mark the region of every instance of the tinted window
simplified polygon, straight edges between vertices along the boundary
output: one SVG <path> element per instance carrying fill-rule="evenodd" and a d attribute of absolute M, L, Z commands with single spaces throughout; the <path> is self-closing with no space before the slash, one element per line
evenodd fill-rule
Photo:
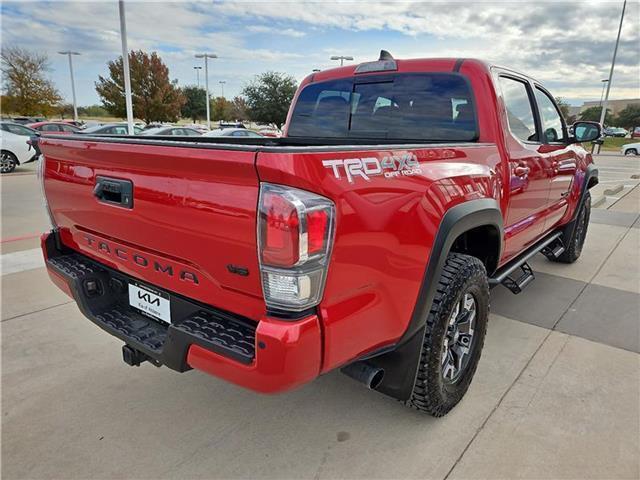
<path fill-rule="evenodd" d="M 61 129 L 66 132 L 75 133 L 78 129 L 68 125 L 60 125 Z"/>
<path fill-rule="evenodd" d="M 510 131 L 519 139 L 525 141 L 537 141 L 538 137 L 536 132 L 534 116 L 531 103 L 525 83 L 514 79 L 504 77 L 500 77 L 500 83 L 504 100 Z"/>
<path fill-rule="evenodd" d="M 102 125 L 96 125 L 94 126 L 85 128 L 83 131 L 83 133 L 88 133 L 86 134 L 95 133 L 107 133 L 102 129 L 106 128 Z"/>
<path fill-rule="evenodd" d="M 235 137 L 242 137 L 247 136 L 247 135 L 246 131 L 239 130 L 237 131 L 233 131 L 231 135 Z"/>
<path fill-rule="evenodd" d="M 1 129 L 8 131 L 17 135 L 26 136 L 30 136 L 34 134 L 33 130 L 23 126 L 11 124 L 3 124 Z"/>
<path fill-rule="evenodd" d="M 60 131 L 59 126 L 54 124 L 46 124 L 41 126 L 41 131 L 53 131 L 57 132 Z"/>
<path fill-rule="evenodd" d="M 454 74 L 399 74 L 365 77 L 361 79 L 343 79 L 308 85 L 303 89 L 297 101 L 288 130 L 288 136 L 379 138 L 406 140 L 455 141 L 471 141 L 477 139 L 477 133 L 473 99 L 469 86 L 462 76 Z"/>
<path fill-rule="evenodd" d="M 541 119 L 544 139 L 547 143 L 564 142 L 565 138 L 562 121 L 559 113 L 554 103 L 545 92 L 537 88 L 535 90 L 535 95 Z"/>
<path fill-rule="evenodd" d="M 123 135 L 127 135 L 128 133 L 128 127 L 126 126 L 114 126 L 116 127 L 112 127 L 108 133 L 110 134 Z"/>

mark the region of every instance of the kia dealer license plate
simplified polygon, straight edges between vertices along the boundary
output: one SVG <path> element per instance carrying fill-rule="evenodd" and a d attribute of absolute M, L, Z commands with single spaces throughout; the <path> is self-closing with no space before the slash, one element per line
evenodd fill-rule
<path fill-rule="evenodd" d="M 154 289 L 134 283 L 129 283 L 128 289 L 129 293 L 129 302 L 131 306 L 152 317 L 167 323 L 171 323 L 170 302 L 168 294 Z"/>

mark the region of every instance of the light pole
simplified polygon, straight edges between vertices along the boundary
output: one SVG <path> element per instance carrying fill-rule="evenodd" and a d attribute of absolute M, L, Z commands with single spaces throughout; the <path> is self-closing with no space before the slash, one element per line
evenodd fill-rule
<path fill-rule="evenodd" d="M 79 52 L 72 51 L 59 51 L 58 53 L 62 55 L 67 55 L 68 57 L 70 71 L 71 85 L 73 102 L 74 118 L 74 122 L 78 122 L 77 106 L 75 89 L 73 68 L 72 61 L 72 55 L 80 55 Z"/>
<path fill-rule="evenodd" d="M 197 85 L 198 89 L 200 87 L 199 80 L 199 74 L 201 69 L 202 71 L 202 67 L 200 66 L 195 66 L 192 68 L 196 71 L 197 79 Z"/>
<path fill-rule="evenodd" d="M 208 60 L 209 58 L 213 59 L 218 58 L 216 54 L 203 53 L 205 54 L 196 54 L 194 58 L 204 58 L 205 66 L 205 78 L 206 100 L 206 110 L 207 124 L 207 128 L 211 129 L 210 114 L 209 96 L 208 81 Z"/>
<path fill-rule="evenodd" d="M 132 102 L 131 85 L 128 53 L 126 27 L 126 20 L 125 15 L 124 0 L 119 0 L 119 9 L 120 25 L 122 49 L 123 66 L 124 76 L 126 109 L 127 115 L 128 135 L 134 135 L 133 120 L 133 111 Z"/>
<path fill-rule="evenodd" d="M 609 80 L 607 79 L 606 79 L 601 80 L 601 81 L 603 85 L 602 88 L 601 96 L 599 104 L 599 107 L 602 107 L 602 103 L 604 96 L 605 89 L 606 85 Z"/>
<path fill-rule="evenodd" d="M 354 58 L 351 56 L 331 56 L 330 59 L 333 60 L 340 60 L 340 65 L 343 66 L 344 60 L 351 61 L 353 61 Z"/>
<path fill-rule="evenodd" d="M 226 82 L 227 81 L 221 81 L 217 82 L 221 85 L 221 95 L 224 100 L 224 86 Z"/>
<path fill-rule="evenodd" d="M 619 43 L 623 21 L 625 11 L 626 7 L 626 0 L 624 0 L 620 20 L 618 32 L 613 54 L 611 67 L 608 79 L 605 97 L 601 112 L 600 120 L 599 124 L 604 125 L 605 118 L 612 79 Z"/>

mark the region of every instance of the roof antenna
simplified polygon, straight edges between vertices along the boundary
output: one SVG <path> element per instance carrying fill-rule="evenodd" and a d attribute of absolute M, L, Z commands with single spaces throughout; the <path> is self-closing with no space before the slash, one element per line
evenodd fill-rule
<path fill-rule="evenodd" d="M 381 50 L 380 52 L 379 61 L 381 61 L 394 60 L 393 56 L 387 51 L 385 50 Z"/>

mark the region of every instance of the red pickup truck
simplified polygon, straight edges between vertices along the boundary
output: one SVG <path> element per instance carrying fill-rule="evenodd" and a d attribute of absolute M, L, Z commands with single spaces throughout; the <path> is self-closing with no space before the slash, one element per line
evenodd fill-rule
<path fill-rule="evenodd" d="M 489 312 L 489 288 L 501 284 L 517 294 L 534 278 L 527 260 L 539 251 L 553 261 L 571 263 L 580 256 L 591 209 L 588 189 L 599 181 L 591 157 L 580 144 L 601 137 L 599 124 L 580 121 L 568 129 L 553 98 L 540 83 L 518 72 L 472 59 L 395 60 L 383 50 L 379 60 L 315 73 L 304 79 L 295 95 L 282 138 L 256 138 L 87 136 L 43 137 L 41 179 L 53 230 L 41 238 L 50 278 L 76 301 L 84 316 L 124 342 L 123 358 L 131 366 L 146 361 L 182 372 L 194 368 L 259 392 L 278 392 L 297 387 L 337 368 L 368 386 L 434 416 L 442 416 L 460 401 L 469 386 L 481 354 Z"/>

